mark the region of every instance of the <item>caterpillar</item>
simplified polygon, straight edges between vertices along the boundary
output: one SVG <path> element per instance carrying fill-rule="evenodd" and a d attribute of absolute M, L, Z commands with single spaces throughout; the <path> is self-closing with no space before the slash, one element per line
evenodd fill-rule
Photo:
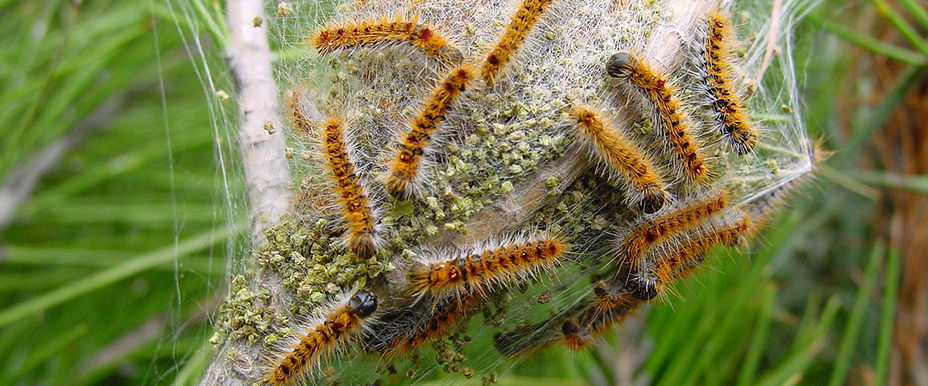
<path fill-rule="evenodd" d="M 472 310 L 482 302 L 480 296 L 473 295 L 448 299 L 433 310 L 430 316 L 423 322 L 417 324 L 409 330 L 392 337 L 386 345 L 378 348 L 387 355 L 399 354 L 413 349 L 430 340 L 444 335 L 459 322 L 465 319 Z"/>
<path fill-rule="evenodd" d="M 620 132 L 609 126 L 598 113 L 585 106 L 575 106 L 572 111 L 572 115 L 581 129 L 583 139 L 591 151 L 610 172 L 610 178 L 617 174 L 622 175 L 630 184 L 632 188 L 629 196 L 641 196 L 634 201 L 640 202 L 641 209 L 644 213 L 652 214 L 661 208 L 666 200 L 667 192 L 663 181 L 656 171 L 652 161 L 633 143 L 622 136 Z"/>
<path fill-rule="evenodd" d="M 513 54 L 519 49 L 533 27 L 554 0 L 523 0 L 497 43 L 484 61 L 481 71 L 481 76 L 487 84 L 493 85 L 499 76 L 500 71 L 508 64 Z"/>
<path fill-rule="evenodd" d="M 365 290 L 359 290 L 344 304 L 330 312 L 322 321 L 306 329 L 304 334 L 300 335 L 300 340 L 271 367 L 265 379 L 269 383 L 277 385 L 294 383 L 297 379 L 309 376 L 309 369 L 317 365 L 322 357 L 329 353 L 342 347 L 353 338 L 361 334 L 364 329 L 363 324 L 377 309 L 377 300 L 374 294 Z"/>
<path fill-rule="evenodd" d="M 573 320 L 568 320 L 563 323 L 561 327 L 564 343 L 570 350 L 579 350 L 585 348 L 592 342 L 592 338 L 588 331 Z"/>
<path fill-rule="evenodd" d="M 376 20 L 365 20 L 327 27 L 317 32 L 312 39 L 312 45 L 316 47 L 319 52 L 323 54 L 339 50 L 380 43 L 397 42 L 407 42 L 421 50 L 429 57 L 445 63 L 460 63 L 463 59 L 463 55 L 460 50 L 452 45 L 431 26 L 424 24 L 419 24 L 417 19 L 407 20 L 398 15 L 393 21 L 383 18 Z"/>
<path fill-rule="evenodd" d="M 442 82 L 434 91 L 422 110 L 411 124 L 411 130 L 404 134 L 400 149 L 396 153 L 391 163 L 386 182 L 387 192 L 398 198 L 407 198 L 412 195 L 412 186 L 420 172 L 423 155 L 430 140 L 435 134 L 448 111 L 451 105 L 466 88 L 467 84 L 473 77 L 473 69 L 466 65 L 452 70 Z"/>
<path fill-rule="evenodd" d="M 654 284 L 656 290 L 659 295 L 665 294 L 672 283 L 688 275 L 703 262 L 706 254 L 712 247 L 720 243 L 732 246 L 737 246 L 752 235 L 755 228 L 755 223 L 752 217 L 746 213 L 739 219 L 729 224 L 699 232 L 686 238 L 686 242 L 678 244 L 668 252 L 663 253 L 652 269 L 657 279 Z"/>
<path fill-rule="evenodd" d="M 620 261 L 628 262 L 633 270 L 637 268 L 648 249 L 655 245 L 660 244 L 670 238 L 696 226 L 709 217 L 721 211 L 728 205 L 731 196 L 725 191 L 721 191 L 701 200 L 686 205 L 679 209 L 667 213 L 652 221 L 646 222 L 628 234 L 618 246 L 618 256 Z"/>
<path fill-rule="evenodd" d="M 420 298 L 428 293 L 438 300 L 451 292 L 461 295 L 475 293 L 482 294 L 492 285 L 511 283 L 527 276 L 534 276 L 538 271 L 551 269 L 564 256 L 567 247 L 561 240 L 553 237 L 515 243 L 488 249 L 472 254 L 430 263 L 418 261 L 410 269 L 409 280 L 411 292 Z"/>
<path fill-rule="evenodd" d="M 344 122 L 341 118 L 333 117 L 326 121 L 323 132 L 323 142 L 328 168 L 331 172 L 335 188 L 341 201 L 343 215 L 348 225 L 347 244 L 357 255 L 367 257 L 373 255 L 377 248 L 378 238 L 375 221 L 367 195 L 365 194 L 350 158 L 344 136 Z"/>
<path fill-rule="evenodd" d="M 706 34 L 702 49 L 702 67 L 701 72 L 704 77 L 704 82 L 708 89 L 710 104 L 715 113 L 715 117 L 719 124 L 719 131 L 733 149 L 740 155 L 744 155 L 754 150 L 758 140 L 758 136 L 751 124 L 745 111 L 741 97 L 735 89 L 729 42 L 733 39 L 729 20 L 724 15 L 718 12 L 713 12 L 706 21 Z"/>
<path fill-rule="evenodd" d="M 600 282 L 595 286 L 593 290 L 595 297 L 593 308 L 594 314 L 601 314 L 613 309 L 634 304 L 636 300 L 634 296 L 623 288 L 604 282 Z"/>
<path fill-rule="evenodd" d="M 709 175 L 708 167 L 700 150 L 701 145 L 691 134 L 690 120 L 685 114 L 677 97 L 675 88 L 667 82 L 666 76 L 651 69 L 649 65 L 638 57 L 629 53 L 622 52 L 611 55 L 606 66 L 607 74 L 615 78 L 624 79 L 641 93 L 653 110 L 659 124 L 656 125 L 662 136 L 668 143 L 670 149 L 682 169 L 682 174 L 689 182 L 705 182 Z"/>

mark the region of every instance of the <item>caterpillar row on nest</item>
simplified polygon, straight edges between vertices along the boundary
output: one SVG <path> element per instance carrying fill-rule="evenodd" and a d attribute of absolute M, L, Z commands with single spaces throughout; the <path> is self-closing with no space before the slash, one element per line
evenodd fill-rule
<path fill-rule="evenodd" d="M 701 144 L 699 121 L 689 117 L 690 107 L 670 74 L 651 64 L 667 62 L 666 58 L 631 53 L 637 43 L 621 46 L 601 70 L 606 54 L 599 51 L 595 65 L 600 71 L 585 78 L 605 75 L 623 80 L 623 86 L 634 93 L 660 138 L 653 146 L 628 133 L 630 121 L 597 108 L 602 101 L 587 100 L 588 106 L 556 95 L 545 111 L 521 99 L 523 90 L 508 90 L 510 81 L 498 82 L 506 70 L 514 85 L 523 87 L 522 68 L 520 50 L 529 51 L 540 42 L 557 40 L 562 30 L 552 24 L 552 36 L 537 37 L 531 32 L 544 22 L 555 0 L 512 0 L 518 6 L 478 69 L 464 63 L 466 55 L 443 34 L 460 32 L 453 41 L 482 52 L 493 39 L 482 35 L 467 42 L 468 31 L 454 31 L 460 26 L 435 16 L 438 5 L 423 12 L 423 19 L 398 17 L 392 20 L 359 12 L 354 19 L 322 28 L 310 39 L 320 54 L 363 48 L 387 49 L 408 44 L 432 59 L 452 66 L 418 108 L 403 105 L 388 112 L 397 117 L 412 117 L 409 129 L 402 134 L 393 153 L 379 135 L 360 139 L 345 135 L 345 120 L 333 117 L 321 124 L 312 122 L 304 115 L 294 113 L 293 124 L 303 132 L 320 125 L 322 157 L 348 226 L 346 245 L 357 255 L 370 258 L 403 256 L 394 275 L 373 277 L 384 308 L 373 318 L 378 302 L 369 291 L 359 291 L 349 300 L 328 308 L 322 322 L 309 324 L 297 336 L 298 342 L 271 358 L 266 381 L 285 384 L 307 376 L 329 355 L 360 339 L 363 348 L 390 361 L 451 333 L 480 310 L 489 313 L 488 301 L 498 301 L 534 285 L 538 276 L 566 272 L 569 281 L 587 275 L 599 277 L 604 269 L 615 275 L 591 288 L 582 288 L 585 298 L 554 299 L 544 321 L 528 325 L 525 314 L 519 327 L 496 337 L 497 348 L 505 355 L 521 353 L 558 340 L 571 349 L 581 349 L 650 300 L 672 291 L 671 285 L 700 265 L 706 252 L 715 244 L 740 242 L 753 232 L 755 212 L 767 212 L 782 198 L 779 190 L 755 199 L 743 221 L 730 221 L 731 207 L 741 210 L 741 193 L 712 178 L 727 171 L 711 171 L 707 159 L 715 161 L 717 144 Z M 593 223 L 587 231 L 560 232 L 573 220 L 590 214 L 572 212 L 572 205 L 560 215 L 568 219 L 545 222 L 534 219 L 480 238 L 493 239 L 539 225 L 559 237 L 540 236 L 480 246 L 434 243 L 415 228 L 420 225 L 457 231 L 466 236 L 473 230 L 466 216 L 443 223 L 409 220 L 423 208 L 422 183 L 455 171 L 426 168 L 425 162 L 450 163 L 462 154 L 435 144 L 450 122 L 456 124 L 451 136 L 456 148 L 471 146 L 465 151 L 483 151 L 495 145 L 472 133 L 486 130 L 466 122 L 480 120 L 474 106 L 510 97 L 523 105 L 500 114 L 489 131 L 515 148 L 533 127 L 526 125 L 521 134 L 504 137 L 508 125 L 538 112 L 555 123 L 538 130 L 551 137 L 568 127 L 609 181 L 600 188 L 575 191 L 592 200 L 619 195 L 599 196 L 618 181 L 624 202 L 601 204 L 597 210 L 621 208 L 611 224 Z M 385 191 L 397 199 L 386 221 L 402 223 L 417 238 L 377 231 L 378 217 L 350 157 L 351 139 L 365 158 L 360 170 L 387 170 L 381 182 Z M 324 106 L 325 111 L 346 111 L 351 122 L 360 115 L 382 126 L 383 95 L 359 92 L 358 112 L 339 106 Z M 426 191 L 435 202 L 467 203 L 467 190 L 484 189 L 472 180 Z M 721 131 L 737 151 L 755 147 L 757 138 L 720 113 Z M 723 41 L 713 42 L 712 21 L 718 14 L 708 14 L 706 52 L 715 50 L 724 55 L 704 55 L 706 62 L 719 56 L 723 75 L 734 67 Z M 583 258 L 599 264 L 604 259 L 592 256 L 594 247 L 601 251 L 614 246 L 616 258 L 600 266 L 588 266 Z M 361 71 L 349 64 L 345 72 L 369 82 L 379 74 Z M 547 179 L 550 197 L 572 188 Z M 631 219 L 633 226 L 614 241 L 607 236 Z M 744 107 L 736 95 L 723 107 L 728 111 Z M 509 189 L 525 180 L 527 175 L 514 172 L 509 184 Z M 411 67 L 426 68 L 423 57 L 416 54 Z M 720 89 L 734 81 L 724 80 L 706 84 Z M 597 244 L 581 239 L 595 229 Z M 473 87 L 474 77 L 493 87 Z M 531 54 L 548 54 L 547 46 Z M 705 95 L 717 99 L 729 92 Z M 573 78 L 563 77 L 557 81 L 563 85 Z M 402 94 L 405 101 L 419 96 Z M 499 98 L 498 91 L 514 93 Z M 568 59 L 556 65 L 572 66 Z M 531 151 L 519 156 L 531 160 Z M 317 256 L 299 256 L 308 261 Z"/>
<path fill-rule="evenodd" d="M 649 249 L 666 241 L 674 236 L 694 228 L 710 217 L 719 213 L 727 207 L 731 198 L 729 192 L 721 191 L 686 204 L 680 208 L 671 210 L 651 221 L 646 221 L 623 237 L 617 248 L 619 261 L 626 262 L 633 270 L 640 266 L 643 258 Z"/>
<path fill-rule="evenodd" d="M 629 284 L 640 297 L 650 299 L 655 297 L 666 298 L 667 294 L 673 291 L 671 284 L 688 275 L 702 263 L 707 252 L 714 246 L 722 244 L 734 247 L 743 243 L 752 235 L 756 225 L 756 220 L 746 213 L 742 213 L 740 218 L 730 222 L 706 227 L 691 234 L 682 235 L 679 241 L 672 244 L 668 249 L 654 252 L 647 267 L 642 267 L 628 277 Z"/>

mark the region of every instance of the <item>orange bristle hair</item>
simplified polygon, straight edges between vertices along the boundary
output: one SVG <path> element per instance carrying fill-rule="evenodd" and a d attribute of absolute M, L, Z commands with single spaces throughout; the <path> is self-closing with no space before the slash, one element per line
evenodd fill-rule
<path fill-rule="evenodd" d="M 712 98 L 712 106 L 721 125 L 722 134 L 737 153 L 743 155 L 753 151 L 757 143 L 758 136 L 748 119 L 740 96 L 735 90 L 732 78 L 732 65 L 730 60 L 729 43 L 733 37 L 727 17 L 715 11 L 707 20 L 708 28 L 704 50 L 705 70 L 708 77 L 707 81 Z"/>
<path fill-rule="evenodd" d="M 647 251 L 653 246 L 660 244 L 672 237 L 695 227 L 711 216 L 723 210 L 728 205 L 730 198 L 728 192 L 722 191 L 707 198 L 689 204 L 661 216 L 654 220 L 645 223 L 627 235 L 618 248 L 618 256 L 620 261 L 628 262 L 632 269 L 636 269 Z"/>
<path fill-rule="evenodd" d="M 523 0 L 519 8 L 512 17 L 510 22 L 496 45 L 484 61 L 481 71 L 481 76 L 487 84 L 494 84 L 503 68 L 507 65 L 511 58 L 521 46 L 533 27 L 554 0 Z"/>
<path fill-rule="evenodd" d="M 268 383 L 278 385 L 291 384 L 300 379 L 310 376 L 310 369 L 318 365 L 321 358 L 327 354 L 343 346 L 349 341 L 363 332 L 363 320 L 369 317 L 377 310 L 377 300 L 373 293 L 364 290 L 360 290 L 351 297 L 347 303 L 337 308 L 327 315 L 324 320 L 307 329 L 304 334 L 300 334 L 300 339 L 280 360 L 274 360 L 275 364 L 271 368 L 265 379 Z"/>
<path fill-rule="evenodd" d="M 451 105 L 466 88 L 467 84 L 473 77 L 473 69 L 467 65 L 452 70 L 435 90 L 418 116 L 413 120 L 411 130 L 405 134 L 400 147 L 393 159 L 386 181 L 387 192 L 397 198 L 407 198 L 412 195 L 412 185 L 421 171 L 422 158 L 431 138 L 435 135 Z"/>
<path fill-rule="evenodd" d="M 560 261 L 568 248 L 560 239 L 552 237 L 512 244 L 484 250 L 478 253 L 433 263 L 416 262 L 411 269 L 409 279 L 411 291 L 418 296 L 431 295 L 436 299 L 440 299 L 451 293 L 460 295 L 477 293 L 482 295 L 487 288 L 495 284 L 511 283 L 527 276 L 533 276 L 541 270 L 549 269 Z"/>
<path fill-rule="evenodd" d="M 682 173 L 690 182 L 705 182 L 709 176 L 709 172 L 703 156 L 699 150 L 701 146 L 691 134 L 689 119 L 685 116 L 675 90 L 668 82 L 665 75 L 656 72 L 645 62 L 638 57 L 628 53 L 617 53 L 610 58 L 607 64 L 607 73 L 613 77 L 625 79 L 639 91 L 653 108 L 659 121 L 656 125 L 663 138 L 667 140 L 669 146 L 677 161 L 682 167 Z"/>
<path fill-rule="evenodd" d="M 624 137 L 621 133 L 610 127 L 598 113 L 585 106 L 575 106 L 571 115 L 576 119 L 586 141 L 593 152 L 613 175 L 618 174 L 623 176 L 640 196 L 640 207 L 643 212 L 649 214 L 653 213 L 660 209 L 666 200 L 667 194 L 664 183 L 650 159 L 633 143 Z"/>
<path fill-rule="evenodd" d="M 452 45 L 431 26 L 418 23 L 416 19 L 404 20 L 401 16 L 397 16 L 393 21 L 383 18 L 376 20 L 367 20 L 331 26 L 318 31 L 312 39 L 312 43 L 320 53 L 328 53 L 339 50 L 381 43 L 398 42 L 408 42 L 422 51 L 431 58 L 447 63 L 459 63 L 464 59 L 460 50 Z"/>

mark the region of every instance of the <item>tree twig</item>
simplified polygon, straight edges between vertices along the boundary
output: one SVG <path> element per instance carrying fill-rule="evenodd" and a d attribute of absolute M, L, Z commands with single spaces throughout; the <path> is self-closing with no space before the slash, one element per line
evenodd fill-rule
<path fill-rule="evenodd" d="M 285 145 L 279 117 L 278 94 L 271 67 L 272 57 L 266 34 L 264 5 L 262 0 L 238 0 L 227 2 L 227 20 L 230 37 L 230 45 L 227 60 L 236 83 L 241 123 L 238 141 L 243 164 L 248 196 L 252 217 L 252 241 L 256 246 L 264 243 L 264 232 L 268 226 L 276 223 L 289 207 L 291 194 L 291 183 L 289 166 L 285 157 Z"/>

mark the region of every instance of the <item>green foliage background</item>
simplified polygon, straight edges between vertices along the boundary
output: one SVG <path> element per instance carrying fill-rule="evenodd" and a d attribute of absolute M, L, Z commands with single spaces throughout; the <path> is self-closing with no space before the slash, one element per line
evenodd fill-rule
<path fill-rule="evenodd" d="M 0 0 L 0 181 L 11 181 L 55 145 L 67 148 L 0 231 L 0 384 L 194 384 L 211 358 L 210 320 L 222 295 L 229 257 L 243 252 L 244 189 L 234 146 L 235 98 L 223 100 L 203 85 L 207 78 L 217 80 L 216 88 L 233 94 L 222 58 L 225 40 L 221 2 L 205 0 L 134 1 L 116 2 L 48 0 L 42 1 Z M 847 5 L 841 0 L 827 0 L 798 29 L 797 55 L 812 136 L 825 138 L 825 147 L 839 151 L 821 172 L 821 180 L 772 224 L 748 254 L 719 250 L 704 269 L 678 289 L 685 295 L 641 313 L 643 324 L 626 326 L 591 353 L 575 354 L 552 350 L 525 360 L 501 377 L 502 383 L 571 384 L 622 382 L 623 369 L 643 360 L 634 377 L 658 384 L 841 384 L 869 372 L 879 385 L 886 379 L 898 278 L 898 252 L 874 236 L 875 186 L 928 192 L 926 176 L 898 179 L 874 169 L 861 173 L 856 158 L 914 82 L 923 78 L 928 60 L 925 41 L 905 19 L 923 23 L 925 9 L 913 0 L 893 3 L 903 17 L 889 22 L 901 31 L 911 28 L 913 49 L 890 46 L 862 31 L 842 25 L 841 14 L 853 6 L 868 12 L 887 6 L 883 1 Z M 841 128 L 836 86 L 857 58 L 851 54 L 854 44 L 909 66 L 884 99 L 854 111 L 852 128 Z"/>

